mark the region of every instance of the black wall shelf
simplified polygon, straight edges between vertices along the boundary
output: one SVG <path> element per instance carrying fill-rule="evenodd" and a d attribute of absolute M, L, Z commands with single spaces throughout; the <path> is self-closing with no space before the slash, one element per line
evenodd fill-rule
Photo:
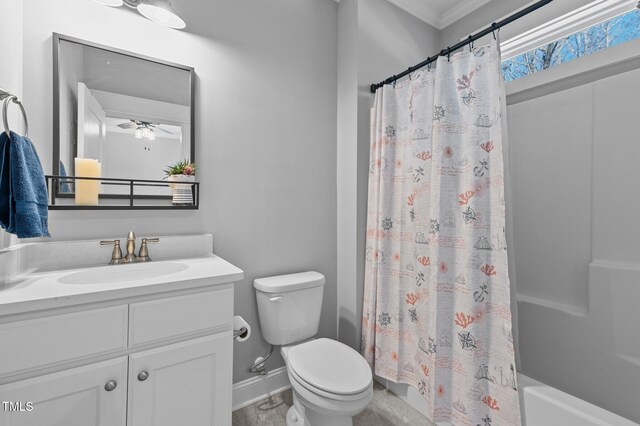
<path fill-rule="evenodd" d="M 173 182 L 161 180 L 124 179 L 108 178 L 95 178 L 71 176 L 45 175 L 49 198 L 48 210 L 198 210 L 199 206 L 200 182 Z M 120 193 L 99 194 L 99 205 L 76 205 L 74 190 L 76 180 L 91 181 L 100 181 L 100 192 L 109 187 L 119 187 L 125 189 Z M 170 189 L 171 184 L 178 185 L 192 185 L 192 204 L 173 204 Z M 145 188 L 167 188 L 166 194 L 143 194 L 139 193 Z"/>

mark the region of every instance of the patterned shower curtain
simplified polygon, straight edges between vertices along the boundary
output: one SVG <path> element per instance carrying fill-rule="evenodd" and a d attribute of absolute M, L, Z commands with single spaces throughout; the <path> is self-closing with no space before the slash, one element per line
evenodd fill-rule
<path fill-rule="evenodd" d="M 456 425 L 520 426 L 520 416 L 511 328 L 510 294 L 505 233 L 505 212 L 502 145 L 506 109 L 498 43 L 494 42 L 488 46 L 438 59 L 436 70 L 422 70 L 395 87 L 387 85 L 377 91 L 372 121 L 371 159 L 369 184 L 362 352 L 378 376 L 416 387 L 427 401 L 429 420 Z"/>

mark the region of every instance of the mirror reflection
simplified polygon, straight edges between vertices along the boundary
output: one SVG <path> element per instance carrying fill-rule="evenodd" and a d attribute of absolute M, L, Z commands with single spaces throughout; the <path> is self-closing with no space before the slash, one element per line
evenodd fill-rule
<path fill-rule="evenodd" d="M 166 166 L 182 159 L 194 161 L 193 130 L 192 68 L 171 64 L 62 36 L 56 35 L 53 46 L 57 49 L 57 98 L 55 115 L 59 124 L 59 131 L 54 142 L 54 171 L 63 176 L 76 176 L 75 158 L 95 159 L 100 164 L 101 177 L 131 179 L 162 180 Z M 127 186 L 101 185 L 101 196 L 128 194 Z M 137 193 L 149 196 L 169 196 L 169 188 L 149 186 Z M 72 183 L 63 181 L 58 189 L 59 193 L 72 193 L 74 189 Z"/>

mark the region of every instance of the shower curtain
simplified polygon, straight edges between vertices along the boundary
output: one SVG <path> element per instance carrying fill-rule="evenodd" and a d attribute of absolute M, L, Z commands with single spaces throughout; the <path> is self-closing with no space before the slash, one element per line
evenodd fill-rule
<path fill-rule="evenodd" d="M 515 370 L 505 229 L 505 209 L 502 142 L 506 110 L 498 44 L 494 41 L 492 45 L 438 59 L 435 70 L 423 70 L 396 86 L 387 85 L 377 91 L 373 116 L 369 183 L 362 351 L 377 376 L 416 387 L 427 401 L 427 416 L 431 421 L 474 426 L 520 426 L 520 414 Z"/>

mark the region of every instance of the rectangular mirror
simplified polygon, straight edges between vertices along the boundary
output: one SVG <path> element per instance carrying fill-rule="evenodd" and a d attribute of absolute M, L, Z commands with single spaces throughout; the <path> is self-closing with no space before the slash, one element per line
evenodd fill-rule
<path fill-rule="evenodd" d="M 75 158 L 97 159 L 101 168 L 101 177 L 126 179 L 163 180 L 166 166 L 185 159 L 195 161 L 194 136 L 194 72 L 193 68 L 135 54 L 58 34 L 53 35 L 54 67 L 54 100 L 53 175 L 76 176 Z M 169 187 L 148 186 L 137 191 L 135 198 L 171 198 Z M 101 185 L 99 198 L 114 198 L 129 197 L 128 185 Z M 57 197 L 74 197 L 74 182 L 61 180 L 54 190 Z"/>

